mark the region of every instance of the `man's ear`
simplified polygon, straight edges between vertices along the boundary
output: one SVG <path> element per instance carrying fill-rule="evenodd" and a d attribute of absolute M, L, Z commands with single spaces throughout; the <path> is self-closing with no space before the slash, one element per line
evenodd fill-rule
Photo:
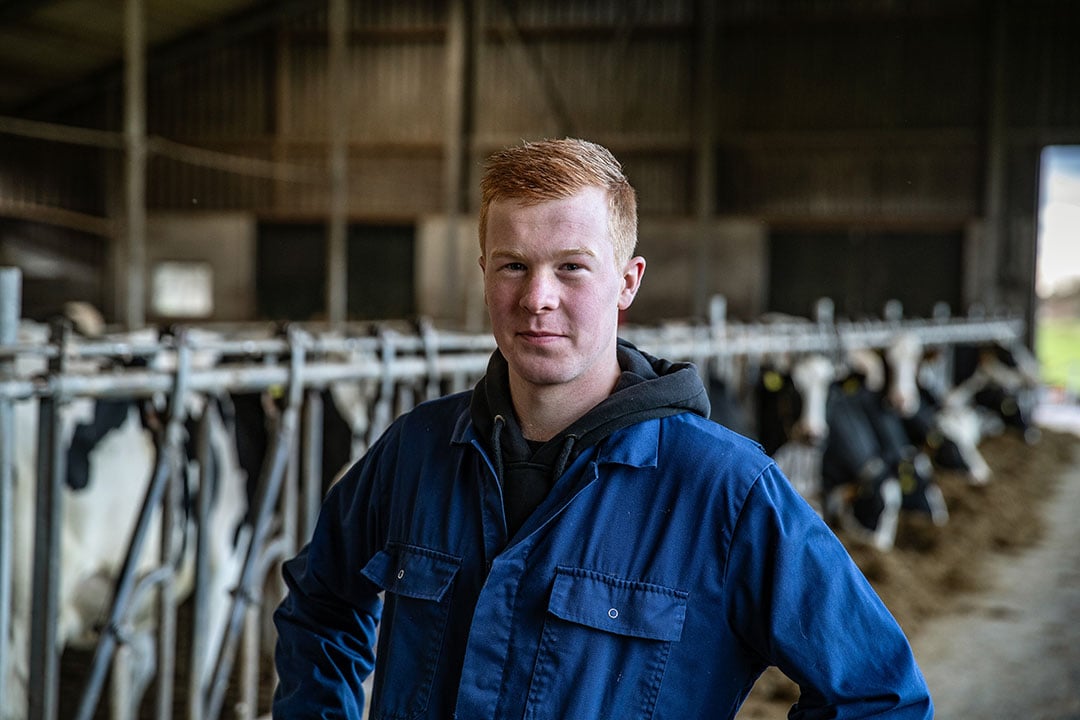
<path fill-rule="evenodd" d="M 482 253 L 478 259 L 478 263 L 481 270 L 482 289 L 484 306 L 487 307 L 488 303 L 487 293 L 486 272 L 486 261 L 484 256 Z"/>
<path fill-rule="evenodd" d="M 631 305 L 641 284 L 646 265 L 645 259 L 640 256 L 635 256 L 629 260 L 622 273 L 623 286 L 620 292 L 618 307 L 620 311 L 628 309 Z"/>

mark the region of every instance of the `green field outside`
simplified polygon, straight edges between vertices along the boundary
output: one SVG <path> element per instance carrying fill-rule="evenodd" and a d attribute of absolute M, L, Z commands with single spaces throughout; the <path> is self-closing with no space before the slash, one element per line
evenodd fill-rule
<path fill-rule="evenodd" d="M 1039 321 L 1036 330 L 1035 347 L 1037 356 L 1040 362 L 1043 381 L 1049 386 L 1063 388 L 1073 393 L 1080 394 L 1080 318 L 1069 319 L 1044 319 Z"/>

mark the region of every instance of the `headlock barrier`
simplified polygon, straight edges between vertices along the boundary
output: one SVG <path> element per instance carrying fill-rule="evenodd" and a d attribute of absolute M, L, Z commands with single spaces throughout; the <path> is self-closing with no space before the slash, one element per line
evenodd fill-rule
<path fill-rule="evenodd" d="M 492 336 L 438 329 L 428 322 L 391 321 L 333 328 L 296 323 L 278 329 L 265 326 L 181 326 L 167 333 L 151 330 L 86 337 L 75 333 L 69 320 L 45 325 L 19 320 L 19 271 L 0 268 L 0 679 L 8 678 L 15 666 L 25 668 L 26 718 L 53 720 L 58 716 L 62 641 L 57 629 L 63 567 L 62 546 L 67 447 L 72 435 L 61 420 L 66 408 L 78 400 L 131 399 L 159 409 L 153 432 L 155 464 L 133 491 L 145 494 L 136 520 L 95 631 L 96 648 L 78 700 L 78 720 L 94 717 L 111 670 L 111 718 L 133 717 L 140 710 L 123 701 L 132 672 L 129 634 L 149 608 L 156 637 L 154 718 L 173 718 L 181 707 L 189 718 L 252 718 L 265 711 L 266 669 L 273 642 L 266 619 L 281 595 L 276 569 L 311 535 L 326 484 L 322 456 L 325 401 L 333 401 L 348 424 L 352 441 L 347 453 L 354 460 L 399 415 L 421 401 L 468 388 L 483 374 L 495 345 Z M 1026 325 L 1017 317 L 950 317 L 943 305 L 928 319 L 904 319 L 898 304 L 889 304 L 882 320 L 835 320 L 828 300 L 819 303 L 814 318 L 773 317 L 749 324 L 727 321 L 722 297 L 713 300 L 710 321 L 622 327 L 619 334 L 653 355 L 696 363 L 703 376 L 711 372 L 737 384 L 746 371 L 769 357 L 813 352 L 836 356 L 856 348 L 884 349 L 901 333 L 913 334 L 927 347 L 986 342 L 1015 346 L 1023 342 Z M 217 609 L 221 633 L 208 632 L 216 602 L 209 590 L 212 496 L 208 489 L 188 499 L 184 474 L 195 467 L 205 480 L 213 460 L 209 400 L 237 393 L 261 393 L 273 411 L 273 430 L 259 477 L 248 492 L 242 527 L 235 531 L 237 569 L 230 579 L 227 607 Z M 16 476 L 16 406 L 37 404 L 32 543 L 28 548 L 12 532 L 17 484 L 28 480 Z M 14 583 L 27 580 L 12 573 L 19 553 L 32 560 L 29 647 L 12 643 Z M 160 561 L 152 569 L 139 562 L 149 546 L 160 547 Z M 178 607 L 191 603 L 191 627 L 179 627 Z M 174 688 L 176 668 L 186 665 L 187 688 Z M 188 525 L 196 528 L 194 538 L 185 539 Z"/>

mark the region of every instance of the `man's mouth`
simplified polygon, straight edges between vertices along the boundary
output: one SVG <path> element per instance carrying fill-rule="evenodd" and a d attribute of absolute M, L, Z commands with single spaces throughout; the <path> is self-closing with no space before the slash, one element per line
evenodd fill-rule
<path fill-rule="evenodd" d="M 537 341 L 543 341 L 554 340 L 563 337 L 562 334 L 553 332 L 532 330 L 526 330 L 518 333 L 519 335 L 528 340 Z"/>

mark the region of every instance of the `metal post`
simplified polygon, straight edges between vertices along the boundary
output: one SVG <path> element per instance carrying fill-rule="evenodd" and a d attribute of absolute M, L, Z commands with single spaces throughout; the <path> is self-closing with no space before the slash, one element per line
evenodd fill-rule
<path fill-rule="evenodd" d="M 231 675 L 243 622 L 249 605 L 254 602 L 259 593 L 256 583 L 262 583 L 259 560 L 267 543 L 273 512 L 277 505 L 282 483 L 294 448 L 300 422 L 299 418 L 304 380 L 304 363 L 308 338 L 299 331 L 291 330 L 289 336 L 291 353 L 290 360 L 288 399 L 270 454 L 271 462 L 263 467 L 253 505 L 251 536 L 226 624 L 221 648 L 213 665 L 214 675 L 206 700 L 207 719 L 216 720 L 220 715 L 228 680 Z"/>
<path fill-rule="evenodd" d="M 712 290 L 714 273 L 712 263 L 710 221 L 715 214 L 716 198 L 715 126 L 716 48 L 716 3 L 711 0 L 699 0 L 695 6 L 697 30 L 696 39 L 696 78 L 694 90 L 695 112 L 694 122 L 697 141 L 695 151 L 695 212 L 698 226 L 693 249 L 695 262 L 692 310 L 695 318 L 706 317 L 709 294 Z"/>
<path fill-rule="evenodd" d="M 161 506 L 168 476 L 176 465 L 177 453 L 181 452 L 183 427 L 190 368 L 190 347 L 182 338 L 178 347 L 176 378 L 162 445 L 151 482 L 148 488 L 116 586 L 107 620 L 93 657 L 89 676 L 85 686 L 76 717 L 80 720 L 91 720 L 108 670 L 109 663 L 117 645 L 119 629 L 129 609 L 136 583 L 135 570 L 150 528 L 151 519 L 155 509 Z"/>
<path fill-rule="evenodd" d="M 29 696 L 29 717 L 33 720 L 55 720 L 58 712 L 59 668 L 59 649 L 57 645 L 58 589 L 59 579 L 60 529 L 63 508 L 62 488 L 66 467 L 62 448 L 60 406 L 64 398 L 51 394 L 40 399 L 37 475 L 37 494 L 35 514 L 34 537 L 33 594 L 35 601 L 31 619 L 31 638 Z M 71 327 L 58 319 L 51 327 L 51 343 L 61 348 L 66 346 Z M 50 375 L 62 372 L 63 352 L 49 360 Z"/>
<path fill-rule="evenodd" d="M 147 163 L 145 77 L 145 21 L 142 0 L 125 0 L 125 88 L 124 99 L 125 115 L 124 130 L 126 153 L 126 209 L 125 238 L 127 269 L 126 275 L 127 285 L 125 323 L 129 329 L 141 328 L 145 325 L 146 263 L 146 169 Z"/>
<path fill-rule="evenodd" d="M 175 574 L 169 571 L 164 576 L 158 590 L 158 609 L 159 615 L 157 653 L 158 651 L 156 710 L 157 720 L 167 720 L 172 717 L 175 682 L 177 617 L 177 606 Z M 183 502 L 181 484 L 185 479 L 179 476 L 186 471 L 185 463 L 173 461 L 167 477 L 164 495 L 164 503 L 160 510 L 161 514 L 160 560 L 162 567 L 179 567 L 183 559 L 178 556 L 184 551 L 176 543 L 176 528 L 185 521 L 177 517 L 179 508 Z M 173 448 L 165 447 L 161 451 L 174 458 Z M 177 396 L 172 402 L 185 403 L 185 397 Z M 186 528 L 181 527 L 181 531 L 186 532 Z"/>
<path fill-rule="evenodd" d="M 246 608 L 241 643 L 239 681 L 239 697 L 236 715 L 237 720 L 254 720 L 258 711 L 260 640 L 259 623 L 262 606 L 260 591 L 256 587 L 256 593 L 251 604 Z"/>
<path fill-rule="evenodd" d="M 328 0 L 328 74 L 326 108 L 329 119 L 330 140 L 329 144 L 330 190 L 327 260 L 327 320 L 334 326 L 347 320 L 347 256 L 348 170 L 348 119 L 351 115 L 348 108 L 339 106 L 347 96 L 345 80 L 346 75 L 348 14 L 346 0 Z"/>
<path fill-rule="evenodd" d="M 1008 59 L 1007 55 L 1008 3 L 998 0 L 991 7 L 992 17 L 988 25 L 989 71 L 986 76 L 988 83 L 985 94 L 989 102 L 984 161 L 985 175 L 983 196 L 984 224 L 982 247 L 974 259 L 981 262 L 972 269 L 978 276 L 979 285 L 975 287 L 973 296 L 965 299 L 967 303 L 982 302 L 996 308 L 1002 296 L 1001 288 L 1003 275 L 1009 270 L 1003 266 L 1006 235 L 1007 196 L 1006 181 L 1008 158 Z"/>
<path fill-rule="evenodd" d="M 214 411 L 209 402 L 199 423 L 197 447 L 197 453 L 200 472 L 199 487 L 196 499 L 196 537 L 195 574 L 191 634 L 188 720 L 200 720 L 204 717 L 203 704 L 204 684 L 209 655 L 207 638 L 209 603 L 207 584 L 210 578 L 209 556 L 210 542 L 209 521 L 212 500 L 211 485 L 215 473 L 220 474 L 215 466 L 211 444 L 210 413 Z"/>
<path fill-rule="evenodd" d="M 12 542 L 13 500 L 14 418 L 13 401 L 8 397 L 0 396 L 0 689 L 8 676 L 9 654 L 12 647 L 8 640 L 10 629 L 12 606 Z M 19 318 L 21 312 L 21 272 L 16 268 L 0 268 L 0 345 L 16 343 Z M 14 360 L 0 358 L 0 379 L 14 372 Z"/>
<path fill-rule="evenodd" d="M 302 491 L 298 535 L 295 539 L 298 547 L 306 544 L 313 534 L 322 499 L 322 477 L 323 471 L 321 450 L 323 442 L 323 415 L 324 411 L 322 394 L 317 390 L 308 390 L 304 408 L 303 428 L 304 438 L 302 485 Z"/>
<path fill-rule="evenodd" d="M 443 209 L 446 219 L 446 232 L 445 243 L 451 258 L 459 259 L 459 235 L 461 231 L 460 217 L 466 210 L 466 190 L 469 174 L 467 158 L 469 153 L 468 140 L 470 121 L 469 53 L 468 34 L 469 30 L 467 0 L 450 0 L 447 11 L 446 51 L 445 55 L 444 106 L 446 119 L 443 136 Z M 476 313 L 470 313 L 468 279 L 473 276 L 468 272 L 473 266 L 466 268 L 456 260 L 448 270 L 458 276 L 451 279 L 449 286 L 462 289 L 462 296 L 466 309 L 465 326 L 476 328 L 479 318 L 473 317 Z"/>

